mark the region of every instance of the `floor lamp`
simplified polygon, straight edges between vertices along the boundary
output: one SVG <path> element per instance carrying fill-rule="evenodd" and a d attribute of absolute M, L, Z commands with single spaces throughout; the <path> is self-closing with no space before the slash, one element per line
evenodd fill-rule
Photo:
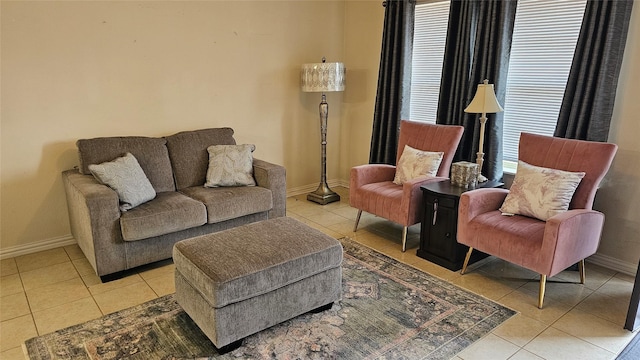
<path fill-rule="evenodd" d="M 328 112 L 328 104 L 326 101 L 326 92 L 335 91 L 344 91 L 345 87 L 345 68 L 344 64 L 339 62 L 327 63 L 323 56 L 321 63 L 311 63 L 302 65 L 301 78 L 301 87 L 303 92 L 322 92 L 322 98 L 319 106 L 320 118 L 321 142 L 322 157 L 321 158 L 321 179 L 318 188 L 307 196 L 307 200 L 323 205 L 340 200 L 340 196 L 329 188 L 326 181 L 326 139 Z"/>
<path fill-rule="evenodd" d="M 485 125 L 487 120 L 486 113 L 495 113 L 504 111 L 496 98 L 494 88 L 494 84 L 489 84 L 486 78 L 483 83 L 479 84 L 475 95 L 470 104 L 464 110 L 465 113 L 478 113 L 482 114 L 480 118 L 480 129 L 479 148 L 477 154 L 476 162 L 479 168 L 478 178 L 478 182 L 486 182 L 487 178 L 481 174 L 484 158 L 484 151 L 483 153 L 484 141 Z"/>

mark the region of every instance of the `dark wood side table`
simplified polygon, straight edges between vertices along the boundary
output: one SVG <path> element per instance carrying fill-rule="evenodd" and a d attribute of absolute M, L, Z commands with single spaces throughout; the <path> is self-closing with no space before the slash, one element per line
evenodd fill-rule
<path fill-rule="evenodd" d="M 460 196 L 464 192 L 480 188 L 496 188 L 504 186 L 503 182 L 491 181 L 481 183 L 474 188 L 467 189 L 452 185 L 449 180 L 438 182 L 422 185 L 424 213 L 422 221 L 420 239 L 420 246 L 416 255 L 453 271 L 461 270 L 468 247 L 457 242 L 457 227 L 458 207 Z M 470 260 L 469 264 L 488 256 L 482 252 L 474 251 Z"/>

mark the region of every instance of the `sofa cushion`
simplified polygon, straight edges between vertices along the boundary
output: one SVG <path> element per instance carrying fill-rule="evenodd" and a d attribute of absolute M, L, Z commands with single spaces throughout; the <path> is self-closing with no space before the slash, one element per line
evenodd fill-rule
<path fill-rule="evenodd" d="M 129 241 L 139 240 L 162 235 L 179 231 L 203 225 L 206 223 L 206 210 L 204 205 L 200 202 L 182 194 L 177 192 L 165 192 L 157 194 L 156 198 L 133 209 L 122 214 L 120 221 L 122 235 L 124 240 Z"/>
<path fill-rule="evenodd" d="M 81 139 L 76 142 L 79 154 L 79 170 L 82 174 L 89 175 L 90 173 L 88 166 L 92 164 L 100 164 L 114 159 L 123 156 L 127 153 L 133 154 L 139 163 L 156 192 L 174 191 L 175 187 L 171 165 L 166 145 L 166 140 L 162 138 L 140 137 L 130 136 L 132 137 L 107 137 L 88 139 Z"/>
<path fill-rule="evenodd" d="M 207 214 L 207 222 L 211 224 L 251 214 L 268 211 L 273 207 L 272 192 L 268 189 L 256 186 L 248 187 L 229 187 L 207 188 L 200 186 L 195 186 L 180 190 L 182 193 L 196 200 L 201 202 L 206 206 Z"/>
<path fill-rule="evenodd" d="M 202 186 L 205 182 L 209 159 L 207 148 L 212 145 L 235 145 L 236 143 L 233 137 L 233 129 L 229 128 L 212 128 L 182 132 L 166 137 L 168 151 L 175 176 L 176 186 L 178 190 L 194 186 Z"/>
<path fill-rule="evenodd" d="M 99 164 L 93 164 L 89 165 L 89 169 L 93 175 L 97 180 L 113 189 L 118 195 L 121 211 L 126 211 L 155 198 L 156 193 L 141 167 L 136 159 L 131 153 L 127 153 L 125 156 L 117 158 L 112 161 Z"/>
<path fill-rule="evenodd" d="M 257 185 L 253 176 L 253 158 L 252 153 L 255 149 L 255 145 L 251 144 L 244 144 L 242 145 L 212 145 L 207 148 L 209 155 L 209 162 L 206 177 L 205 187 L 253 186 Z"/>

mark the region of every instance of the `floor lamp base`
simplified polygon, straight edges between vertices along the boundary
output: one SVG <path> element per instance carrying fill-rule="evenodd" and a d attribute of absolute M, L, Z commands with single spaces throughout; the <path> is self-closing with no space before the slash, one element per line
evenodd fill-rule
<path fill-rule="evenodd" d="M 315 191 L 307 195 L 307 200 L 323 205 L 325 205 L 333 202 L 340 201 L 340 196 L 329 188 L 327 184 L 321 183 Z"/>

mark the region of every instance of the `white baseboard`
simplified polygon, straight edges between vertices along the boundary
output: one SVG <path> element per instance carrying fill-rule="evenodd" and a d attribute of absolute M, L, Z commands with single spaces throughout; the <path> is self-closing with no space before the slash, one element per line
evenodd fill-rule
<path fill-rule="evenodd" d="M 309 185 L 301 186 L 293 188 L 287 188 L 287 197 L 299 195 L 309 193 L 314 191 L 318 188 L 318 184 L 313 184 Z M 340 180 L 334 179 L 336 180 L 327 180 L 327 184 L 330 188 L 339 186 L 348 188 L 349 182 L 344 180 Z"/>
<path fill-rule="evenodd" d="M 5 259 L 52 249 L 64 246 L 72 245 L 77 243 L 71 234 L 69 234 L 64 236 L 33 242 L 27 244 L 14 246 L 4 249 L 0 249 L 0 259 Z"/>
<path fill-rule="evenodd" d="M 615 258 L 605 255 L 596 253 L 586 259 L 587 262 L 607 268 L 616 271 L 632 276 L 635 276 L 637 271 L 637 264 L 625 262 Z"/>

